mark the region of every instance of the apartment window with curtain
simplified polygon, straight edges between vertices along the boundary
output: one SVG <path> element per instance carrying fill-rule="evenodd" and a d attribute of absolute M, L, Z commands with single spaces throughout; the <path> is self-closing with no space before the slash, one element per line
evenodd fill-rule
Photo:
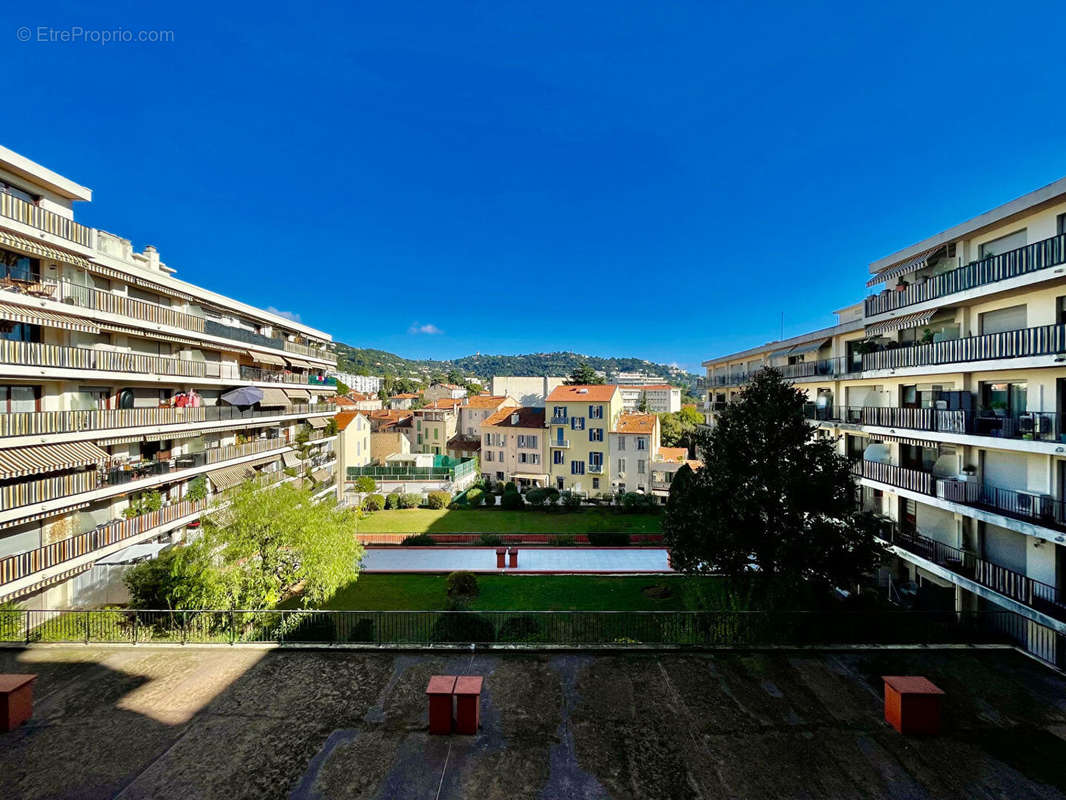
<path fill-rule="evenodd" d="M 589 405 L 589 419 L 603 419 L 603 405 Z"/>
<path fill-rule="evenodd" d="M 573 417 L 570 421 L 572 430 L 585 430 L 585 418 L 579 417 Z"/>
<path fill-rule="evenodd" d="M 563 452 L 559 450 L 555 450 L 553 453 L 553 464 L 558 465 L 562 465 L 564 462 L 564 456 Z"/>
<path fill-rule="evenodd" d="M 1024 228 L 1019 230 L 982 244 L 979 249 L 979 258 L 983 259 L 1017 249 L 1026 245 L 1027 241 L 1027 230 Z"/>
<path fill-rule="evenodd" d="M 40 410 L 40 386 L 0 385 L 0 412 L 7 413 L 34 412 Z"/>
<path fill-rule="evenodd" d="M 1022 304 L 979 314 L 980 331 L 982 335 L 1022 329 L 1027 328 L 1027 308 L 1026 304 Z"/>
<path fill-rule="evenodd" d="M 603 442 L 603 428 L 590 428 L 589 431 L 589 442 Z"/>

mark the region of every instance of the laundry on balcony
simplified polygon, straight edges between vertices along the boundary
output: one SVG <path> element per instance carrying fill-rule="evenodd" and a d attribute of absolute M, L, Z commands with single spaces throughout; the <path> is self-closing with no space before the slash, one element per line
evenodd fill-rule
<path fill-rule="evenodd" d="M 925 311 L 904 315 L 867 326 L 864 333 L 868 337 L 879 336 L 894 331 L 918 327 L 928 323 L 941 309 L 930 309 Z"/>
<path fill-rule="evenodd" d="M 946 248 L 946 244 L 938 244 L 919 253 L 897 264 L 882 271 L 867 281 L 866 287 L 871 287 L 898 277 L 918 271 L 926 266 L 933 256 Z"/>
<path fill-rule="evenodd" d="M 0 451 L 0 478 L 5 479 L 71 469 L 105 463 L 109 458 L 108 453 L 89 441 L 64 443 L 12 448 Z"/>
<path fill-rule="evenodd" d="M 100 333 L 101 328 L 88 320 L 39 308 L 32 308 L 4 302 L 0 302 L 0 320 L 12 323 L 19 323 L 96 334 Z"/>

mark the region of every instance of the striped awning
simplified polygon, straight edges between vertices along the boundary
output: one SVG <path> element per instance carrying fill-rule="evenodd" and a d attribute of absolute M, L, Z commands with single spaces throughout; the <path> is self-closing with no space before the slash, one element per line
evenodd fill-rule
<path fill-rule="evenodd" d="M 21 323 L 95 334 L 100 333 L 100 327 L 88 320 L 39 308 L 32 308 L 4 302 L 0 302 L 0 319 L 15 323 Z"/>
<path fill-rule="evenodd" d="M 300 369 L 318 369 L 319 367 L 309 362 L 294 357 L 286 356 L 285 359 L 292 367 Z"/>
<path fill-rule="evenodd" d="M 307 419 L 307 423 L 314 429 L 323 429 L 327 427 L 327 420 L 321 417 L 312 417 Z"/>
<path fill-rule="evenodd" d="M 208 472 L 207 476 L 217 492 L 237 486 L 255 475 L 255 470 L 248 464 L 242 464 Z"/>
<path fill-rule="evenodd" d="M 935 449 L 939 448 L 941 443 L 933 440 L 928 440 L 903 436 L 875 434 L 870 433 L 870 441 L 879 441 L 883 443 L 901 443 L 916 446 Z"/>
<path fill-rule="evenodd" d="M 143 439 L 142 435 L 128 435 L 95 440 L 97 445 L 103 447 L 115 445 L 134 443 L 139 443 Z"/>
<path fill-rule="evenodd" d="M 282 454 L 282 460 L 285 467 L 294 469 L 299 468 L 301 464 L 301 460 L 298 454 L 290 451 Z"/>
<path fill-rule="evenodd" d="M 260 402 L 260 406 L 265 407 L 282 407 L 290 405 L 290 400 L 286 393 L 281 389 L 269 387 L 270 388 L 261 388 L 263 396 Z"/>
<path fill-rule="evenodd" d="M 908 259 L 879 273 L 867 282 L 867 288 L 903 275 L 918 271 L 926 266 L 931 257 L 946 248 L 946 244 L 940 244 L 923 251 Z"/>
<path fill-rule="evenodd" d="M 146 278 L 93 262 L 88 261 L 79 265 L 91 272 L 112 279 L 136 285 L 162 295 L 172 296 L 196 304 L 202 303 L 204 301 L 186 292 Z"/>
<path fill-rule="evenodd" d="M 90 262 L 83 257 L 42 244 L 21 236 L 5 231 L 0 231 L 0 245 L 22 251 L 28 254 L 50 260 L 74 265 L 83 268 L 91 268 Z"/>
<path fill-rule="evenodd" d="M 0 523 L 0 529 L 4 529 L 43 519 L 62 515 L 74 511 L 88 507 L 90 502 L 81 502 L 79 503 L 42 512 L 28 516 L 21 516 L 15 519 Z"/>
<path fill-rule="evenodd" d="M 106 452 L 91 442 L 71 442 L 23 447 L 0 450 L 0 478 L 4 479 L 70 469 L 104 463 L 110 458 Z"/>
<path fill-rule="evenodd" d="M 333 473 L 328 469 L 320 469 L 312 472 L 312 478 L 317 482 L 322 483 L 331 479 Z"/>
<path fill-rule="evenodd" d="M 882 335 L 893 331 L 917 327 L 926 324 L 941 309 L 932 309 L 924 311 L 905 315 L 866 326 L 865 333 L 866 337 Z"/>
<path fill-rule="evenodd" d="M 187 439 L 201 436 L 203 432 L 196 430 L 190 430 L 188 431 L 148 434 L 143 437 L 145 442 L 150 442 L 171 440 L 172 441 Z"/>
<path fill-rule="evenodd" d="M 787 353 L 788 357 L 817 351 L 831 342 L 828 338 L 798 345 L 790 349 Z"/>
<path fill-rule="evenodd" d="M 285 367 L 287 362 L 279 356 L 250 351 L 249 353 L 253 360 L 259 363 L 267 364 Z"/>
<path fill-rule="evenodd" d="M 304 403 L 310 402 L 311 398 L 310 392 L 308 390 L 300 389 L 287 389 L 283 390 L 289 398 L 294 401 Z"/>

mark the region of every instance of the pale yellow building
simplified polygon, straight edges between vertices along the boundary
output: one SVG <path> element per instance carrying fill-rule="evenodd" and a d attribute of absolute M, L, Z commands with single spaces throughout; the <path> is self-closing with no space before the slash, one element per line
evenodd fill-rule
<path fill-rule="evenodd" d="M 610 484 L 606 474 L 609 451 L 608 432 L 614 429 L 623 408 L 621 394 L 615 385 L 564 385 L 553 389 L 546 402 L 549 430 L 548 446 L 549 456 L 549 472 L 551 484 L 556 488 L 591 496 L 609 493 Z"/>

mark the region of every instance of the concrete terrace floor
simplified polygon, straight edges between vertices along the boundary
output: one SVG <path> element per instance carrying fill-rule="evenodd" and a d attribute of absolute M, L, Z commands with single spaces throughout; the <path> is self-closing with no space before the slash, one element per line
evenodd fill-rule
<path fill-rule="evenodd" d="M 1060 798 L 1066 795 L 1066 679 L 1011 651 L 902 651 L 678 654 L 383 653 L 319 650 L 40 647 L 29 650 L 0 650 L 0 672 L 38 672 L 36 716 L 20 730 L 0 736 L 0 795 L 4 798 L 436 798 L 839 798 Z M 881 674 L 925 674 L 946 690 L 946 732 L 936 739 L 903 738 L 882 722 Z M 476 737 L 430 737 L 426 732 L 425 681 L 433 673 L 485 674 L 481 733 Z"/>

